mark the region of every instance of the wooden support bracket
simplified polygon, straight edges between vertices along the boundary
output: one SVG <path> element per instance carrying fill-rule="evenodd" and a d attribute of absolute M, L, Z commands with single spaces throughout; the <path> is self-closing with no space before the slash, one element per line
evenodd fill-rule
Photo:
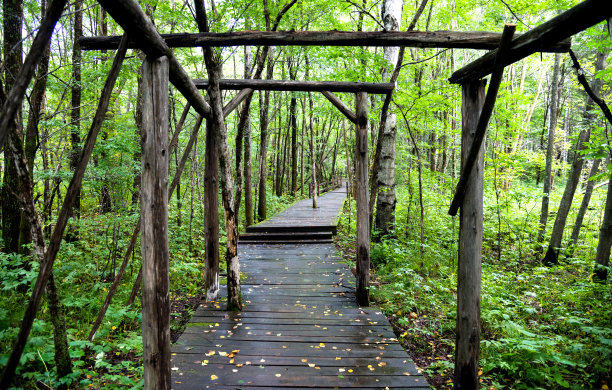
<path fill-rule="evenodd" d="M 475 163 L 480 152 L 490 117 L 492 113 L 503 74 L 507 54 L 516 26 L 512 24 L 507 24 L 504 28 L 501 44 L 496 56 L 494 69 L 481 113 L 475 131 L 474 139 L 462 169 L 460 178 L 448 213 L 452 216 L 455 216 L 464 199 L 467 183 Z"/>
<path fill-rule="evenodd" d="M 337 109 L 349 119 L 352 123 L 357 124 L 357 117 L 355 113 L 339 99 L 336 95 L 329 91 L 320 91 Z"/>

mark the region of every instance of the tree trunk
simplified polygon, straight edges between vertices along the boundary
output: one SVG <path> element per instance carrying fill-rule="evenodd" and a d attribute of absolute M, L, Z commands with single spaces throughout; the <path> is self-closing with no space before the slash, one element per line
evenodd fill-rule
<path fill-rule="evenodd" d="M 5 86 L 7 93 L 12 89 L 15 79 L 22 65 L 22 37 L 21 33 L 23 14 L 23 0 L 3 0 L 3 42 Z M 5 168 L 2 189 L 2 231 L 4 246 L 2 250 L 6 253 L 19 252 L 21 218 L 20 203 L 11 190 L 19 187 L 17 172 L 12 162 L 12 154 L 7 142 L 4 148 L 4 160 Z M 8 135 L 14 143 L 21 143 L 23 135 L 21 112 L 21 107 L 17 113 L 13 122 L 8 126 Z"/>
<path fill-rule="evenodd" d="M 394 230 L 395 220 L 396 194 L 395 196 L 395 149 L 396 125 L 397 119 L 395 114 L 390 111 L 385 112 L 387 116 L 383 121 L 381 118 L 381 126 L 384 122 L 384 128 L 379 133 L 381 145 L 380 156 L 377 178 L 377 193 L 375 229 L 380 231 L 381 235 L 388 235 Z M 386 31 L 399 31 L 401 23 L 402 10 L 403 4 L 402 0 L 384 0 L 382 6 L 382 19 Z M 387 64 L 383 69 L 382 79 L 387 80 L 390 78 L 399 55 L 399 47 L 384 47 L 384 58 Z"/>
<path fill-rule="evenodd" d="M 267 202 L 266 198 L 267 184 L 268 168 L 267 153 L 269 137 L 269 133 L 268 129 L 269 125 L 269 111 L 270 91 L 264 91 L 262 100 L 260 93 L 260 147 L 259 170 L 259 176 L 258 180 L 259 186 L 258 191 L 259 193 L 257 209 L 257 221 L 264 221 L 267 217 Z M 274 62 L 272 61 L 274 48 L 270 47 L 266 71 L 266 79 L 272 79 L 273 73 Z"/>
<path fill-rule="evenodd" d="M 82 57 L 79 39 L 83 36 L 82 15 L 83 0 L 76 0 L 74 4 L 74 34 L 72 52 L 72 72 L 71 95 L 71 123 L 70 131 L 71 143 L 70 166 L 71 171 L 74 171 L 79 159 L 81 151 L 80 124 L 81 90 L 82 92 L 81 81 L 81 67 Z M 80 193 L 75 201 L 74 210 L 74 216 L 79 219 L 80 213 Z"/>
<path fill-rule="evenodd" d="M 610 255 L 610 251 L 612 244 L 612 186 L 609 182 L 603 220 L 600 229 L 599 239 L 596 253 L 593 280 L 597 282 L 605 282 L 607 278 Z"/>
<path fill-rule="evenodd" d="M 312 196 L 312 207 L 317 209 L 317 193 L 318 189 L 317 174 L 315 156 L 314 126 L 313 125 L 313 102 L 311 93 L 309 91 L 308 96 L 309 94 L 310 116 L 310 146 L 311 168 L 311 174 Z M 367 151 L 367 125 L 366 127 L 366 140 L 365 147 Z M 367 102 L 362 104 L 365 105 L 367 111 Z"/>
<path fill-rule="evenodd" d="M 455 360 L 455 389 L 478 389 L 479 385 L 478 367 L 480 344 L 480 304 L 483 221 L 483 198 L 484 150 L 482 146 L 466 187 L 465 197 L 460 212 L 459 250 L 458 259 L 457 314 Z M 463 85 L 462 96 L 462 165 L 468 154 L 475 135 L 475 131 L 485 99 L 485 84 L 482 79 Z"/>
<path fill-rule="evenodd" d="M 51 275 L 47 284 L 47 298 L 49 306 L 49 316 L 53 326 L 54 354 L 54 359 L 56 366 L 57 377 L 61 379 L 72 373 L 72 364 L 69 349 L 65 321 L 64 310 L 60 300 L 58 294 L 53 275 Z M 63 390 L 68 389 L 68 385 L 59 385 L 58 389 Z"/>
<path fill-rule="evenodd" d="M 557 91 L 559 82 L 560 64 L 560 55 L 558 52 L 555 56 L 554 68 L 550 91 L 551 101 L 549 112 L 550 118 L 549 122 L 546 158 L 546 166 L 544 176 L 543 194 L 538 236 L 538 242 L 542 242 L 545 234 L 549 210 L 549 202 L 550 192 L 552 188 L 552 165 L 554 145 L 554 137 L 557 121 Z"/>
<path fill-rule="evenodd" d="M 291 195 L 295 197 L 297 191 L 298 167 L 298 145 L 297 138 L 298 134 L 297 115 L 297 94 L 292 92 L 290 102 L 289 109 L 291 132 L 291 191 L 290 189 Z M 292 66 L 292 60 L 289 60 L 289 75 L 291 80 L 295 80 L 297 75 L 297 65 Z"/>
<path fill-rule="evenodd" d="M 219 152 L 220 180 L 225 216 L 227 240 L 227 246 L 225 255 L 227 275 L 227 289 L 228 297 L 227 310 L 242 310 L 240 284 L 240 272 L 237 247 L 238 243 L 238 229 L 236 207 L 234 200 L 233 178 L 228 144 L 223 112 L 223 104 L 218 82 L 221 74 L 221 59 L 215 56 L 211 48 L 204 47 L 204 56 L 210 84 L 208 91 L 212 112 L 212 128 L 218 140 Z M 240 201 L 239 195 L 236 202 Z"/>
<path fill-rule="evenodd" d="M 578 239 L 583 220 L 585 215 L 588 208 L 595 184 L 593 180 L 588 180 L 585 191 L 572 231 L 571 235 L 572 245 L 574 248 L 577 244 Z M 598 169 L 602 159 L 598 159 L 593 161 L 591 169 L 589 174 L 589 178 L 591 178 L 597 174 Z"/>
<path fill-rule="evenodd" d="M 563 233 L 575 192 L 581 177 L 584 160 L 582 158 L 581 153 L 586 147 L 586 145 L 589 141 L 592 127 L 593 115 L 590 111 L 594 108 L 594 101 L 588 96 L 583 117 L 585 124 L 579 136 L 576 146 L 573 160 L 565 188 L 554 223 L 551 235 L 551 238 L 543 263 L 547 265 L 553 265 L 558 263 L 558 257 L 562 242 Z M 602 53 L 598 52 L 595 67 L 595 74 L 604 69 L 607 53 Z M 592 89 L 595 94 L 599 95 L 603 81 L 599 78 L 594 77 L 592 84 Z"/>
<path fill-rule="evenodd" d="M 49 67 L 50 45 L 50 40 L 41 57 L 42 57 L 38 67 L 37 76 L 30 97 L 30 110 L 26 127 L 25 136 L 25 155 L 30 174 L 29 178 L 31 186 L 33 186 L 33 176 L 36 152 L 38 146 L 40 117 L 47 83 L 47 75 Z M 27 221 L 22 218 L 21 222 L 20 245 L 23 249 L 23 245 L 31 243 L 32 239 Z M 46 10 L 46 1 L 41 1 L 41 19 L 44 18 Z"/>
<path fill-rule="evenodd" d="M 244 114 L 247 115 L 246 122 L 244 129 L 244 190 L 245 200 L 244 198 L 245 206 L 245 227 L 251 226 L 254 222 L 252 184 L 252 168 L 251 145 L 251 124 L 250 109 Z M 251 60 L 251 49 L 249 46 L 245 46 L 245 78 L 250 78 Z"/>

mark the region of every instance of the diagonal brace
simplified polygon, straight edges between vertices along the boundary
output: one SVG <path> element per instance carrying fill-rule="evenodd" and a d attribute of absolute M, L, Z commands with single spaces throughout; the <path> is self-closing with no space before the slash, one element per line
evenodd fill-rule
<path fill-rule="evenodd" d="M 516 25 L 512 24 L 506 24 L 504 28 L 500 45 L 495 58 L 495 63 L 489 88 L 488 88 L 484 103 L 475 132 L 475 136 L 467 157 L 463 165 L 460 178 L 448 213 L 452 216 L 456 215 L 459 208 L 462 205 L 466 190 L 467 183 L 474 165 L 480 152 L 490 117 L 492 113 L 503 74 L 505 59 L 511 45 Z"/>

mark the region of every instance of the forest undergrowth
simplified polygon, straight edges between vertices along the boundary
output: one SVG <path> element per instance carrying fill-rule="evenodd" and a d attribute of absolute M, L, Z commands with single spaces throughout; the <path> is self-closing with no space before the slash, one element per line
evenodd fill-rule
<path fill-rule="evenodd" d="M 485 203 L 481 306 L 482 331 L 479 375 L 483 387 L 490 389 L 541 389 L 560 388 L 583 389 L 608 389 L 611 383 L 612 361 L 612 285 L 591 282 L 600 216 L 596 211 L 588 215 L 577 247 L 565 252 L 559 264 L 553 267 L 544 267 L 540 261 L 543 248 L 537 242 L 537 211 L 540 191 L 533 181 L 517 181 L 497 199 L 491 183 L 485 185 Z M 453 385 L 457 272 L 457 242 L 459 219 L 447 215 L 452 189 L 444 180 L 428 171 L 423 178 L 423 187 L 430 189 L 423 194 L 424 214 L 424 241 L 421 249 L 418 191 L 416 183 L 412 189 L 405 183 L 397 186 L 396 237 L 385 237 L 371 244 L 371 257 L 373 271 L 371 293 L 375 305 L 380 306 L 391 322 L 400 341 L 436 389 L 450 389 Z M 354 259 L 355 211 L 354 200 L 350 211 L 346 205 L 341 217 L 337 245 L 347 260 Z M 563 187 L 561 182 L 551 196 L 551 205 L 559 201 Z M 605 191 L 600 191 L 593 199 L 595 211 L 605 199 Z"/>
<path fill-rule="evenodd" d="M 17 372 L 17 389 L 55 389 L 64 383 L 75 389 L 134 389 L 143 388 L 141 317 L 140 294 L 132 305 L 126 305 L 137 277 L 140 266 L 140 245 L 137 245 L 119 288 L 92 342 L 87 340 L 89 332 L 117 272 L 138 216 L 137 211 L 82 215 L 78 227 L 79 241 L 62 243 L 62 249 L 54 267 L 54 274 L 65 313 L 70 353 L 74 372 L 62 380 L 57 380 L 54 360 L 53 329 L 45 299 L 36 319 Z M 169 218 L 171 326 L 171 340 L 176 341 L 201 300 L 204 280 L 204 220 L 196 217 L 189 223 L 189 213 L 173 206 Z M 0 253 L 0 370 L 4 368 L 13 345 L 39 267 L 38 262 L 24 255 Z M 286 208 L 297 199 L 290 196 L 277 197 L 271 191 L 267 194 L 269 211 L 272 215 Z M 222 229 L 220 248 L 221 270 L 224 275 L 225 234 Z M 222 218 L 219 226 L 225 226 Z M 219 215 L 224 218 L 221 209 Z M 226 284 L 222 277 L 221 284 Z"/>

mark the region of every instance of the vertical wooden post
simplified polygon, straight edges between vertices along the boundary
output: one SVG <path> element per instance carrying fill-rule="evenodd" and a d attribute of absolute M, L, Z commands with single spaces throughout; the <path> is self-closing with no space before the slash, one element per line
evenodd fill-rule
<path fill-rule="evenodd" d="M 163 56 L 156 59 L 145 59 L 143 66 L 143 96 L 142 141 L 141 218 L 141 247 L 143 268 L 142 325 L 144 373 L 145 389 L 169 389 L 171 380 L 170 359 L 170 327 L 169 282 L 168 215 L 168 97 L 169 67 L 167 57 Z"/>
<path fill-rule="evenodd" d="M 355 94 L 357 119 L 356 130 L 355 167 L 357 218 L 356 222 L 357 236 L 357 246 L 356 269 L 357 273 L 356 288 L 356 300 L 358 305 L 363 306 L 369 306 L 369 293 L 368 289 L 369 285 L 370 265 L 370 236 L 368 204 L 368 160 L 368 104 L 367 93 L 362 92 Z"/>
<path fill-rule="evenodd" d="M 205 252 L 206 260 L 205 288 L 207 301 L 214 301 L 218 299 L 219 291 L 219 217 L 218 213 L 219 201 L 218 202 L 219 190 L 218 172 L 219 162 L 219 142 L 212 119 L 206 119 L 206 132 L 205 141 L 206 145 L 205 154 L 205 175 L 204 182 L 206 203 L 205 201 L 205 241 L 206 248 Z"/>
<path fill-rule="evenodd" d="M 481 148 L 477 159 L 467 182 L 464 200 L 460 212 L 459 250 L 458 257 L 457 322 L 456 328 L 455 389 L 477 389 L 479 384 L 478 369 L 480 334 L 480 306 L 483 209 L 484 148 Z M 474 139 L 477 125 L 485 98 L 485 80 L 479 80 L 466 83 L 462 87 L 462 142 L 461 149 L 462 163 L 467 156 Z"/>

